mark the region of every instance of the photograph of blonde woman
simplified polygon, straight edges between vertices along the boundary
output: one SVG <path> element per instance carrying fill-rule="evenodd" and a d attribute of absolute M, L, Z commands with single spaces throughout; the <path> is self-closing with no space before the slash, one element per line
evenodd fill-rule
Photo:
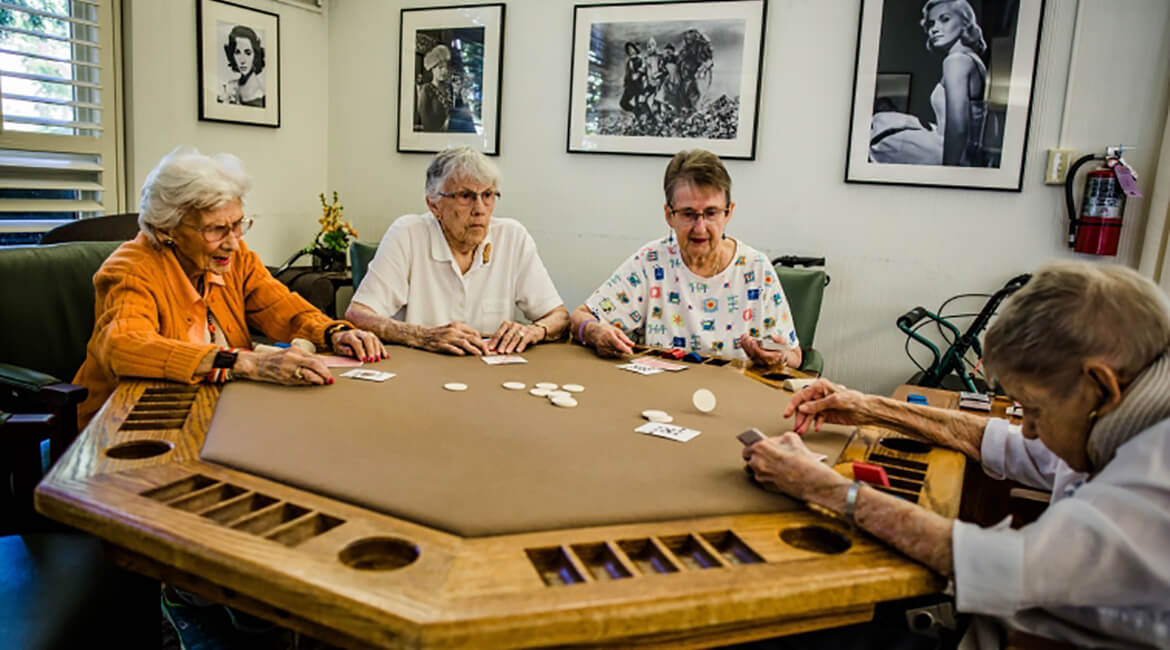
<path fill-rule="evenodd" d="M 973 167 L 999 167 L 1005 108 L 990 97 L 991 81 L 997 67 L 1003 75 L 1010 73 L 1017 5 L 1003 0 L 927 0 L 920 5 L 899 0 L 885 0 L 882 18 L 882 37 L 878 57 L 878 75 L 898 73 L 911 79 L 904 98 L 890 97 L 876 91 L 872 118 L 869 156 L 870 162 Z M 908 110 L 898 110 L 901 102 Z"/>

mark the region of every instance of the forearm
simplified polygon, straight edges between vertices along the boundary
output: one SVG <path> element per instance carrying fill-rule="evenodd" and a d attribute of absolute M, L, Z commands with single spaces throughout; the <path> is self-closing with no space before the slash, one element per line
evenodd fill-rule
<path fill-rule="evenodd" d="M 952 521 L 921 507 L 862 484 L 855 499 L 854 520 L 857 526 L 945 576 L 953 574 L 953 556 Z M 850 482 L 842 476 L 840 481 L 826 487 L 810 491 L 806 500 L 843 516 Z"/>
<path fill-rule="evenodd" d="M 358 328 L 372 332 L 385 342 L 404 345 L 412 347 L 423 347 L 426 341 L 425 335 L 426 329 L 420 325 L 411 324 L 378 314 L 368 307 L 359 303 L 351 303 L 346 312 L 346 319 L 352 323 Z"/>
<path fill-rule="evenodd" d="M 559 306 L 543 316 L 535 320 L 533 324 L 543 327 L 546 332 L 546 335 L 543 340 L 554 341 L 561 339 L 570 323 L 570 316 L 567 310 L 563 306 Z"/>
<path fill-rule="evenodd" d="M 591 342 L 587 334 L 589 329 L 596 326 L 598 319 L 586 305 L 582 304 L 575 309 L 570 316 L 571 337 L 576 338 L 581 342 L 595 348 L 595 343 Z"/>
<path fill-rule="evenodd" d="M 932 442 L 957 450 L 977 461 L 981 460 L 981 448 L 984 430 L 987 423 L 987 418 L 963 412 L 911 404 L 886 397 L 868 396 L 863 418 L 865 423 L 887 427 L 901 432 L 926 438 Z"/>

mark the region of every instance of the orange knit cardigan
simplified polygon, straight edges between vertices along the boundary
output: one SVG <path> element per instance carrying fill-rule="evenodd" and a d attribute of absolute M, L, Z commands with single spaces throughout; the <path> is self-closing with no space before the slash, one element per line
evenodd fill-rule
<path fill-rule="evenodd" d="M 194 384 L 205 378 L 193 376 L 200 361 L 217 346 L 203 342 L 209 308 L 231 347 L 251 348 L 249 325 L 276 341 L 287 341 L 300 336 L 324 347 L 324 330 L 335 322 L 273 277 L 255 254 L 241 241 L 231 267 L 218 283 L 207 272 L 205 296 L 199 296 L 171 251 L 154 245 L 142 232 L 135 239 L 120 246 L 103 264 L 93 278 L 96 291 L 94 331 L 87 345 L 87 356 L 73 382 L 89 389 L 88 397 L 79 407 L 79 425 L 83 428 L 108 398 L 121 378 L 154 378 Z"/>

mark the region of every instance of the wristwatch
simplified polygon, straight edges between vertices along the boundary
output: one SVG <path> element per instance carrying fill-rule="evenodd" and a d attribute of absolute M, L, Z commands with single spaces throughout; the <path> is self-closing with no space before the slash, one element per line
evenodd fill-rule
<path fill-rule="evenodd" d="M 213 362 L 213 369 L 229 369 L 233 368 L 238 357 L 238 352 L 227 350 L 221 350 L 217 352 Z"/>

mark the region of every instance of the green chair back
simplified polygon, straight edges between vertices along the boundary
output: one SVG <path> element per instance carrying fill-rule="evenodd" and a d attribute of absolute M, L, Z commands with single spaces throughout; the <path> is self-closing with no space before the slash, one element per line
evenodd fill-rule
<path fill-rule="evenodd" d="M 801 369 L 811 372 L 819 373 L 823 371 L 824 358 L 813 347 L 827 279 L 827 273 L 821 268 L 793 268 L 776 264 L 774 267 L 788 300 L 797 335 L 800 340 L 805 357 Z"/>
<path fill-rule="evenodd" d="M 34 370 L 51 375 L 64 382 L 70 382 L 85 359 L 86 347 L 92 333 L 95 317 L 95 291 L 92 278 L 104 261 L 123 242 L 115 241 L 67 243 L 43 246 L 0 247 L 0 303 L 6 315 L 0 319 L 0 362 Z"/>
<path fill-rule="evenodd" d="M 377 244 L 373 244 L 354 241 L 350 247 L 350 260 L 351 272 L 354 290 L 356 291 L 365 275 L 369 264 L 372 260 L 377 250 Z"/>

